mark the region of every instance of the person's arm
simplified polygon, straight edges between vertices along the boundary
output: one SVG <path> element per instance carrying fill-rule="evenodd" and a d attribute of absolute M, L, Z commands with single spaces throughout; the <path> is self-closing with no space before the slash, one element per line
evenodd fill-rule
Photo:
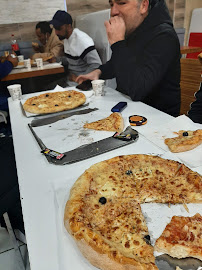
<path fill-rule="evenodd" d="M 120 89 L 124 89 L 124 92 L 128 94 L 134 101 L 140 101 L 144 99 L 159 83 L 162 79 L 166 73 L 169 66 L 174 61 L 179 58 L 179 44 L 177 38 L 171 33 L 166 32 L 159 35 L 153 38 L 144 49 L 144 52 L 141 58 L 139 56 L 135 57 L 133 56 L 133 52 L 128 48 L 126 40 L 116 42 L 111 46 L 112 52 L 112 56 L 110 62 L 100 67 L 102 73 L 101 77 L 107 79 L 105 78 L 110 78 L 110 74 L 115 76 Z M 137 59 L 141 59 L 139 61 Z"/>
<path fill-rule="evenodd" d="M 81 55 L 81 58 L 87 63 L 88 67 L 85 72 L 85 74 L 87 74 L 91 72 L 96 69 L 102 64 L 99 56 L 96 50 L 97 49 L 92 49 L 94 50 L 91 50 L 87 53 L 83 54 L 85 55 Z M 86 52 L 88 49 L 85 50 L 85 51 Z"/>
<path fill-rule="evenodd" d="M 202 124 L 202 85 L 201 83 L 199 91 L 195 94 L 195 96 L 196 100 L 191 104 L 191 108 L 189 112 L 188 113 L 188 117 L 194 122 Z"/>
<path fill-rule="evenodd" d="M 13 65 L 10 61 L 6 60 L 4 63 L 0 63 L 0 79 L 4 78 L 6 76 L 12 71 L 13 67 Z"/>

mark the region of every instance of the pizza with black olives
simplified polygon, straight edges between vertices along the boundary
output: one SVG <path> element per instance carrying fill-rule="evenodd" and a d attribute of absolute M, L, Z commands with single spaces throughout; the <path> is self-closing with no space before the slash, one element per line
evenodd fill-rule
<path fill-rule="evenodd" d="M 192 171 L 184 165 L 178 162 L 170 160 L 166 160 L 156 156 L 144 155 L 130 155 L 126 156 L 119 156 L 93 165 L 82 174 L 75 183 L 71 190 L 69 199 L 66 204 L 64 216 L 64 223 L 67 230 L 74 238 L 79 248 L 86 258 L 95 266 L 103 270 L 137 270 L 135 269 L 147 270 L 158 269 L 155 263 L 155 258 L 153 254 L 153 247 L 150 242 L 150 238 L 144 217 L 141 210 L 140 204 L 148 202 L 169 203 L 179 203 L 202 202 L 202 177 L 197 173 Z"/>
<path fill-rule="evenodd" d="M 40 114 L 53 113 L 72 109 L 77 107 L 85 103 L 86 99 L 85 95 L 83 93 L 73 90 L 68 90 L 70 91 L 53 92 L 49 92 L 36 96 L 30 98 L 26 100 L 26 101 L 23 105 L 24 110 L 28 112 L 36 114 Z"/>
<path fill-rule="evenodd" d="M 187 131 L 181 130 L 178 133 L 178 137 L 170 138 L 165 139 L 165 143 L 168 147 L 170 150 L 170 151 L 175 153 L 188 151 L 193 149 L 200 145 L 202 142 L 202 130 L 191 131 Z"/>

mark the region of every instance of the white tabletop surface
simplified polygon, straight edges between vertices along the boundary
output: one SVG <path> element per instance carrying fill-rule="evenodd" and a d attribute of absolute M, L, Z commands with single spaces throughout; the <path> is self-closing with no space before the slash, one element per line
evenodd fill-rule
<path fill-rule="evenodd" d="M 58 234 L 58 214 L 56 192 L 57 189 L 63 189 L 63 194 L 68 193 L 75 180 L 88 168 L 93 164 L 118 155 L 146 153 L 162 154 L 166 152 L 141 135 L 135 143 L 83 161 L 69 165 L 57 166 L 48 163 L 45 157 L 40 153 L 40 149 L 36 141 L 30 131 L 27 124 L 31 122 L 31 118 L 26 118 L 23 114 L 20 107 L 20 101 L 12 101 L 10 97 L 9 102 L 9 106 L 14 144 L 18 176 L 21 198 L 30 262 L 32 270 L 62 270 L 71 269 L 75 270 L 88 269 L 96 269 L 86 263 L 83 264 L 83 259 L 81 255 L 75 255 L 80 257 L 74 260 L 74 251 L 76 248 L 71 240 L 69 240 L 69 253 L 65 255 L 72 266 L 67 265 L 63 265 L 59 250 L 61 249 L 60 238 Z M 110 88 L 106 88 L 106 96 L 102 97 L 97 97 L 93 96 L 89 105 L 90 108 L 98 107 L 101 115 L 109 115 L 113 106 L 120 101 L 127 101 L 128 105 L 122 112 L 127 127 L 127 120 L 130 115 L 136 114 L 145 116 L 149 121 L 146 125 L 139 127 L 135 127 L 136 131 L 148 130 L 168 122 L 174 118 L 140 102 L 133 102 L 126 96 Z M 66 143 L 71 145 L 71 139 Z M 198 167 L 198 171 L 201 173 L 202 169 Z M 114 134 L 109 133 L 108 137 Z"/>

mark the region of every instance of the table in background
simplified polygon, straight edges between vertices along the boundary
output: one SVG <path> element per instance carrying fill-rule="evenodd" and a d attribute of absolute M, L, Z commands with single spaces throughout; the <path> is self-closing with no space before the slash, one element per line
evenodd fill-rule
<path fill-rule="evenodd" d="M 180 50 L 181 52 L 181 54 L 186 54 L 190 53 L 201 52 L 202 51 L 202 47 L 198 47 L 188 46 L 181 46 Z"/>
<path fill-rule="evenodd" d="M 0 81 L 8 81 L 22 79 L 35 77 L 49 75 L 60 73 L 64 73 L 64 68 L 61 64 L 57 63 L 52 63 L 54 64 L 47 64 L 43 66 L 43 69 L 39 69 L 36 67 L 32 67 L 30 70 L 26 68 L 13 68 L 13 70 L 5 77 Z"/>

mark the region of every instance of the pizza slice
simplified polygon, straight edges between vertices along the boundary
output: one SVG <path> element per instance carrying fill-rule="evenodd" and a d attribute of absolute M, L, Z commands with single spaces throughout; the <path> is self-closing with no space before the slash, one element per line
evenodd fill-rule
<path fill-rule="evenodd" d="M 170 150 L 170 151 L 175 153 L 188 151 L 193 149 L 200 145 L 202 142 L 202 130 L 190 131 L 186 131 L 182 130 L 178 132 L 179 137 L 169 138 L 165 139 L 165 143 L 168 147 Z"/>
<path fill-rule="evenodd" d="M 88 123 L 86 123 L 83 127 L 85 128 L 97 130 L 112 131 L 122 132 L 124 127 L 124 121 L 120 113 L 114 112 L 116 113 L 113 113 L 109 116 L 108 117 L 94 122 Z"/>
<path fill-rule="evenodd" d="M 191 217 L 173 216 L 171 221 L 166 227 L 162 234 L 157 240 L 155 244 L 155 251 L 163 252 L 173 257 L 179 258 L 193 257 L 202 260 L 202 216 L 198 213 Z"/>

